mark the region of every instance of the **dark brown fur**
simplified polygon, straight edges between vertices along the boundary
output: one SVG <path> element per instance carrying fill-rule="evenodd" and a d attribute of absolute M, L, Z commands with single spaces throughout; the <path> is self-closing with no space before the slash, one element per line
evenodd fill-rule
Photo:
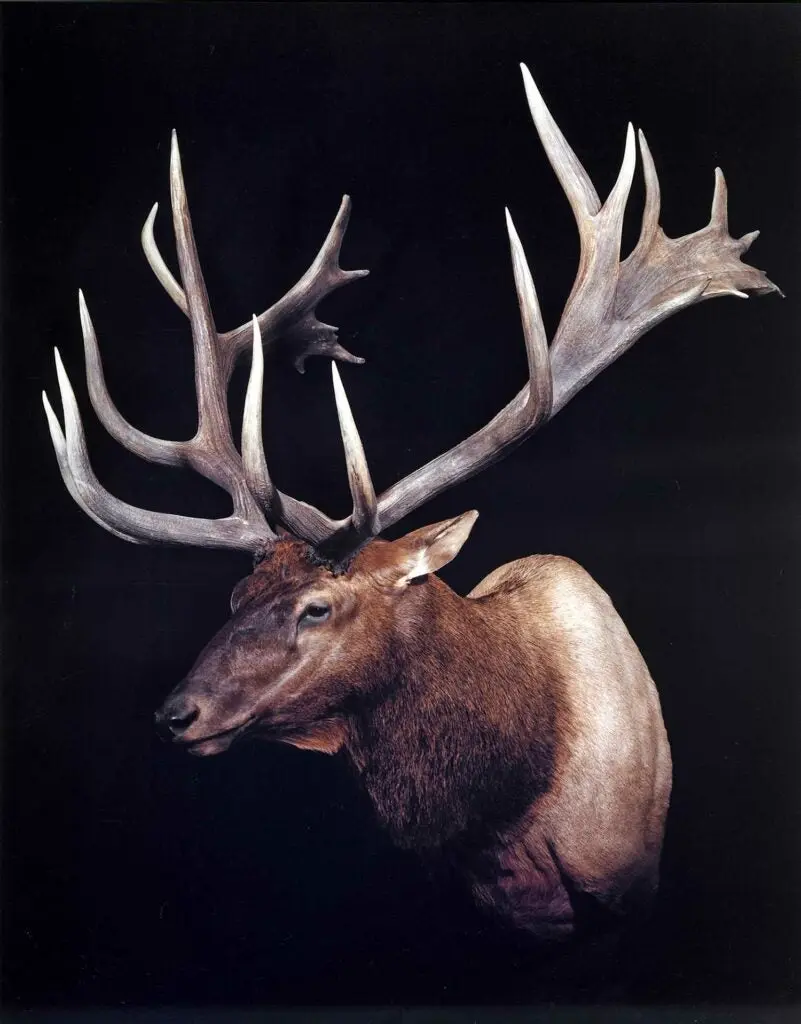
<path fill-rule="evenodd" d="M 556 714 L 553 688 L 548 685 L 550 671 L 544 653 L 538 679 L 534 680 L 511 637 L 476 605 L 466 617 L 465 602 L 435 577 L 410 589 L 403 621 L 394 632 L 392 646 L 383 665 L 376 666 L 380 685 L 376 697 L 355 707 L 347 748 L 383 821 L 401 845 L 432 847 L 480 832 L 485 837 L 509 825 L 525 811 L 533 797 L 547 789 L 553 771 Z M 475 655 L 475 646 L 498 652 L 492 672 Z M 472 641 L 468 647 L 462 641 L 467 629 Z"/>

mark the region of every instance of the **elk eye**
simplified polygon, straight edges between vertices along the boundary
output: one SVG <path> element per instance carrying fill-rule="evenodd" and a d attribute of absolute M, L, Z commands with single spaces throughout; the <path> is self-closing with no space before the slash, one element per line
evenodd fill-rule
<path fill-rule="evenodd" d="M 299 618 L 299 625 L 314 625 L 322 622 L 329 618 L 331 611 L 330 606 L 320 602 L 313 602 L 306 607 Z"/>

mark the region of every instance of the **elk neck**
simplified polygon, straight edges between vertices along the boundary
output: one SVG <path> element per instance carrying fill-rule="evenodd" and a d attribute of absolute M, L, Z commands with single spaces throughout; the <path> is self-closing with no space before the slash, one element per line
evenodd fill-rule
<path fill-rule="evenodd" d="M 505 615 L 492 595 L 480 600 L 460 597 L 434 575 L 408 589 L 370 695 L 352 713 L 346 747 L 384 825 L 400 845 L 419 849 L 484 845 L 519 820 L 539 794 L 547 789 L 553 770 L 557 697 L 546 654 L 521 641 L 520 623 Z"/>

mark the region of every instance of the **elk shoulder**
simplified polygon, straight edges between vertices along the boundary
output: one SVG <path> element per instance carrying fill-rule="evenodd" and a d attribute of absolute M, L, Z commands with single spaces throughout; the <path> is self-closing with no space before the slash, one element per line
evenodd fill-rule
<path fill-rule="evenodd" d="M 524 844 L 545 842 L 563 875 L 571 878 L 578 889 L 614 905 L 646 863 L 655 873 L 669 793 L 670 751 L 661 718 L 657 691 L 641 654 L 607 594 L 578 563 L 561 556 L 534 555 L 497 568 L 467 595 L 514 621 L 521 645 L 535 660 L 545 653 L 555 672 L 549 677 L 559 733 L 552 785 L 529 810 Z"/>

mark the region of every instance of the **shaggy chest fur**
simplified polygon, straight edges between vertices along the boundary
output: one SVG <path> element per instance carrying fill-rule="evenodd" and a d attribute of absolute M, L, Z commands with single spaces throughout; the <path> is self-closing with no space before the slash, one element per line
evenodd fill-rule
<path fill-rule="evenodd" d="M 462 599 L 458 618 L 443 614 L 440 600 L 436 622 L 426 615 L 399 640 L 390 663 L 392 674 L 378 689 L 374 700 L 353 717 L 348 751 L 382 822 L 400 845 L 420 849 L 483 844 L 515 822 L 548 786 L 553 772 L 556 714 L 550 674 L 545 664 L 531 663 L 505 629 L 489 626 L 477 604 L 472 621 Z M 458 638 L 471 629 L 469 650 Z M 442 642 L 442 630 L 454 631 L 452 642 Z M 440 637 L 436 645 L 431 644 L 431 635 Z"/>

